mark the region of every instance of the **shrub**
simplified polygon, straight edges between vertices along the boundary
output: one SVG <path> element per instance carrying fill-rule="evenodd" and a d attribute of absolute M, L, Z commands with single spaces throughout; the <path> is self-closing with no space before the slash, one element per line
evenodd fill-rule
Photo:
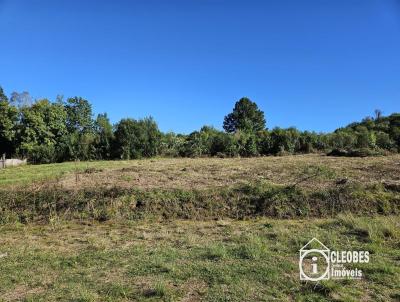
<path fill-rule="evenodd" d="M 348 154 L 348 152 L 346 150 L 342 149 L 334 149 L 327 153 L 328 156 L 347 156 Z"/>

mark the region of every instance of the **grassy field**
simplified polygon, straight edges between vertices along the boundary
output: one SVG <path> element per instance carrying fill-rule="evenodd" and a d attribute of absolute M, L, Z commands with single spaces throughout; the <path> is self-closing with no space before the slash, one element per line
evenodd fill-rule
<path fill-rule="evenodd" d="M 322 155 L 310 154 L 304 155 L 277 157 L 233 158 L 171 158 L 167 159 L 161 158 L 125 161 L 70 162 L 59 164 L 37 165 L 22 166 L 0 170 L 0 187 L 28 185 L 39 180 L 56 182 L 66 188 L 73 189 L 85 187 L 113 186 L 145 188 L 195 188 L 224 187 L 242 183 L 247 183 L 257 181 L 268 181 L 275 184 L 288 185 L 299 183 L 299 186 L 312 188 L 332 186 L 332 181 L 345 178 L 365 184 L 379 183 L 388 180 L 400 181 L 400 155 L 396 155 L 381 157 L 357 158 L 330 157 Z"/>
<path fill-rule="evenodd" d="M 0 259 L 0 297 L 6 301 L 182 301 L 398 301 L 400 297 L 400 227 L 398 217 L 357 218 L 345 214 L 335 219 L 295 220 L 284 220 L 262 219 L 247 221 L 224 220 L 196 222 L 178 220 L 160 223 L 137 222 L 133 223 L 95 223 L 91 224 L 63 223 L 56 226 L 44 225 L 17 225 L 1 227 L 0 252 L 5 256 Z M 298 274 L 298 250 L 314 235 L 328 245 L 337 249 L 369 250 L 372 254 L 370 263 L 360 266 L 365 274 L 365 279 L 359 280 L 325 281 L 318 284 L 300 282 Z"/>
<path fill-rule="evenodd" d="M 151 159 L 130 161 L 86 162 L 18 167 L 0 170 L 0 301 L 306 301 L 400 301 L 400 156 L 364 158 L 335 158 L 318 155 L 251 158 L 247 159 Z M 314 236 L 335 250 L 368 250 L 371 254 L 371 262 L 358 265 L 365 272 L 362 280 L 330 280 L 317 283 L 299 281 L 299 249 Z"/>

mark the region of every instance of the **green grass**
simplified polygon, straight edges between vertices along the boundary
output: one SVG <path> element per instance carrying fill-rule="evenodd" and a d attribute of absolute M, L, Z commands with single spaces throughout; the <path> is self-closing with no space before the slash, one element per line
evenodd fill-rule
<path fill-rule="evenodd" d="M 26 185 L 36 181 L 57 180 L 68 174 L 72 174 L 76 172 L 83 172 L 88 169 L 94 168 L 95 169 L 103 169 L 125 167 L 130 161 L 101 161 L 83 162 L 77 161 L 79 162 L 71 162 L 37 165 L 25 165 L 0 169 L 0 186 L 21 185 Z"/>
<path fill-rule="evenodd" d="M 125 223 L 81 224 L 64 222 L 53 225 L 5 225 L 1 227 L 0 252 L 8 255 L 0 259 L 0 297 L 5 301 L 175 301 L 272 301 L 398 301 L 400 286 L 400 239 L 399 216 L 392 216 L 371 218 L 342 215 L 336 219 L 286 220 L 263 219 L 244 221 L 225 220 L 196 222 L 179 220 L 160 223 L 136 222 L 131 224 Z M 329 280 L 318 284 L 301 282 L 298 276 L 298 250 L 314 236 L 332 248 L 339 249 L 370 250 L 372 255 L 370 263 L 358 265 L 364 270 L 365 276 L 362 280 Z"/>
<path fill-rule="evenodd" d="M 149 189 L 110 187 L 99 187 L 81 188 L 74 190 L 66 189 L 55 184 L 44 184 L 38 187 L 18 188 L 11 190 L 0 190 L 0 224 L 17 222 L 26 223 L 51 223 L 62 220 L 94 220 L 102 222 L 109 220 L 120 221 L 146 219 L 158 220 L 181 219 L 196 219 L 194 220 L 227 218 L 242 219 L 260 217 L 292 218 L 332 217 L 340 213 L 348 212 L 360 215 L 368 215 L 383 214 L 387 215 L 400 213 L 400 196 L 399 192 L 387 190 L 382 186 L 364 186 L 360 184 L 347 184 L 325 189 L 319 189 L 313 190 L 305 188 L 272 184 L 264 181 L 231 187 L 204 189 Z"/>

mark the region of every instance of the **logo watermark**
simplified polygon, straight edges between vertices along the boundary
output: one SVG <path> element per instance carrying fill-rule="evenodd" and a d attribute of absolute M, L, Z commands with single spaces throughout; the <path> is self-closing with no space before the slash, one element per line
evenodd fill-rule
<path fill-rule="evenodd" d="M 313 238 L 304 246 L 300 250 L 299 266 L 300 274 L 300 280 L 314 281 L 316 282 L 321 280 L 336 279 L 360 279 L 364 276 L 362 270 L 353 266 L 360 263 L 369 263 L 369 251 L 332 251 L 316 238 Z"/>

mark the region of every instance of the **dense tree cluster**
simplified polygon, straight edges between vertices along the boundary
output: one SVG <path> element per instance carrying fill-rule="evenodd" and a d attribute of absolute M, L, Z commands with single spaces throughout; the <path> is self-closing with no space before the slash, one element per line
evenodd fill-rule
<path fill-rule="evenodd" d="M 293 154 L 297 153 L 328 152 L 334 155 L 365 154 L 393 152 L 400 152 L 400 113 L 384 117 L 378 109 L 373 117 L 368 117 L 358 123 L 353 123 L 332 133 L 318 133 L 306 131 L 300 131 L 295 128 L 281 128 L 267 129 L 264 114 L 249 98 L 243 98 L 236 102 L 232 112 L 225 117 L 223 124 L 224 131 L 220 131 L 210 126 L 206 126 L 187 135 L 171 133 L 162 133 L 158 128 L 157 124 L 151 117 L 137 120 L 129 118 L 123 119 L 112 126 L 106 114 L 99 114 L 94 120 L 91 103 L 80 97 L 69 98 L 65 101 L 59 96 L 54 102 L 44 99 L 33 101 L 28 92 L 13 93 L 9 100 L 0 86 L 0 153 L 26 158 L 33 163 L 45 163 L 78 160 L 129 159 L 158 156 L 181 156 L 186 157 L 215 156 L 222 157 Z"/>

